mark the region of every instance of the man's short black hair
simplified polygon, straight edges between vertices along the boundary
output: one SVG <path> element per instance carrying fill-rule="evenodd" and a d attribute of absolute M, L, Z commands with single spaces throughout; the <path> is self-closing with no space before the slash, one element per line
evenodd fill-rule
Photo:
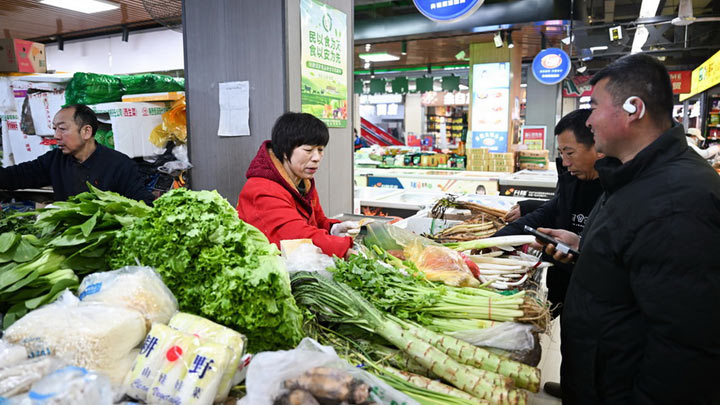
<path fill-rule="evenodd" d="M 98 120 L 93 110 L 86 105 L 82 104 L 74 104 L 63 107 L 63 109 L 67 109 L 74 108 L 73 119 L 80 130 L 86 125 L 90 125 L 92 129 L 92 136 L 94 137 L 97 131 L 99 124 Z"/>
<path fill-rule="evenodd" d="M 634 54 L 622 57 L 607 66 L 594 75 L 590 82 L 593 86 L 604 78 L 609 78 L 607 89 L 616 105 L 622 105 L 628 97 L 635 96 L 640 97 L 646 106 L 648 114 L 655 119 L 672 121 L 673 100 L 672 85 L 667 69 L 659 60 L 651 56 L 643 54 Z"/>
<path fill-rule="evenodd" d="M 302 113 L 288 112 L 279 117 L 272 128 L 271 145 L 273 152 L 281 162 L 289 160 L 294 149 L 302 145 L 322 146 L 326 146 L 329 141 L 329 132 L 327 126 L 321 120 L 310 114 Z"/>
<path fill-rule="evenodd" d="M 567 114 L 556 124 L 554 132 L 556 136 L 567 130 L 571 130 L 574 134 L 577 142 L 582 144 L 589 148 L 590 147 L 594 146 L 595 143 L 593 134 L 587 126 L 586 122 L 592 111 L 591 109 L 578 109 Z"/>

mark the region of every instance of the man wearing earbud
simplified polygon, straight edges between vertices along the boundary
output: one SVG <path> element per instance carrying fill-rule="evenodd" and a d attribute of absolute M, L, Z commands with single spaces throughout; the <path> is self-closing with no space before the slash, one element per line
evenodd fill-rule
<path fill-rule="evenodd" d="M 587 122 L 594 135 L 597 150 L 608 156 L 595 164 L 605 191 L 591 213 L 581 238 L 567 231 L 541 229 L 580 251 L 570 282 L 561 321 L 562 378 L 563 404 L 627 403 L 641 404 L 720 403 L 720 385 L 717 381 L 720 358 L 720 262 L 714 250 L 720 248 L 720 177 L 700 156 L 687 146 L 683 127 L 672 120 L 673 99 L 671 83 L 665 67 L 656 59 L 647 55 L 637 54 L 622 57 L 593 76 L 592 113 Z M 548 244 L 545 251 L 559 260 L 569 259 Z"/>

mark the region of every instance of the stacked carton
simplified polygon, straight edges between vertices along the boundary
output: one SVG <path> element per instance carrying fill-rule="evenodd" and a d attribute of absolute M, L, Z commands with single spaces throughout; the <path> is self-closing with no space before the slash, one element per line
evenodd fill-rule
<path fill-rule="evenodd" d="M 468 159 L 467 170 L 480 171 L 507 172 L 514 172 L 514 157 L 513 153 L 492 153 L 486 148 L 466 149 L 466 154 Z"/>
<path fill-rule="evenodd" d="M 548 160 L 549 152 L 548 150 L 524 150 L 517 152 L 518 156 L 518 165 L 520 170 L 526 169 L 533 170 L 547 170 L 549 162 Z"/>

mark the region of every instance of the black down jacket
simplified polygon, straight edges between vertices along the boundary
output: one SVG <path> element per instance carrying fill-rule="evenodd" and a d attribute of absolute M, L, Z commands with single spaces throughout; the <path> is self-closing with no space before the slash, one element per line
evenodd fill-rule
<path fill-rule="evenodd" d="M 687 146 L 682 126 L 674 126 L 624 165 L 615 159 L 602 159 L 595 164 L 605 191 L 590 215 L 580 246 L 581 254 L 572 274 L 561 321 L 561 381 L 565 404 L 719 404 L 720 398 L 720 255 L 720 177 L 704 160 Z"/>
<path fill-rule="evenodd" d="M 561 159 L 557 159 L 558 175 L 558 184 L 555 195 L 538 208 L 514 221 L 496 232 L 493 236 L 519 235 L 527 234 L 524 230 L 525 224 L 534 228 L 542 227 L 568 230 L 578 234 L 582 232 L 588 217 L 595 203 L 603 192 L 599 179 L 584 181 L 570 174 L 562 165 Z M 565 296 L 573 266 L 571 265 L 554 262 L 551 257 L 544 255 L 543 259 L 554 263 L 554 266 L 549 268 L 546 280 L 548 291 L 548 299 L 553 304 L 562 304 Z M 563 306 L 556 306 L 553 312 L 554 317 L 560 315 Z"/>

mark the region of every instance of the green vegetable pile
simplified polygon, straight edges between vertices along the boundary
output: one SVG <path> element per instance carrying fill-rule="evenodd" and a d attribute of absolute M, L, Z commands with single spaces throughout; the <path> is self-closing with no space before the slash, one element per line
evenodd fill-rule
<path fill-rule="evenodd" d="M 137 259 L 144 265 L 153 266 L 161 275 L 165 283 L 177 297 L 181 310 L 203 316 L 244 333 L 248 337 L 250 350 L 255 352 L 293 347 L 302 339 L 302 315 L 291 294 L 289 277 L 278 255 L 278 251 L 260 231 L 240 220 L 234 208 L 215 191 L 194 191 L 175 189 L 156 200 L 151 214 L 119 232 L 109 258 L 112 269 L 135 264 Z"/>
<path fill-rule="evenodd" d="M 67 288 L 73 289 L 78 286 L 80 276 L 96 271 L 105 271 L 109 269 L 105 257 L 117 230 L 132 223 L 150 212 L 151 208 L 140 202 L 125 198 L 114 193 L 101 191 L 89 185 L 89 191 L 75 196 L 64 202 L 55 202 L 55 208 L 43 209 L 33 213 L 25 213 L 3 218 L 0 239 L 0 312 L 5 313 L 3 328 L 7 327 L 31 310 L 53 301 Z M 29 215 L 37 215 L 34 224 L 28 223 Z"/>

